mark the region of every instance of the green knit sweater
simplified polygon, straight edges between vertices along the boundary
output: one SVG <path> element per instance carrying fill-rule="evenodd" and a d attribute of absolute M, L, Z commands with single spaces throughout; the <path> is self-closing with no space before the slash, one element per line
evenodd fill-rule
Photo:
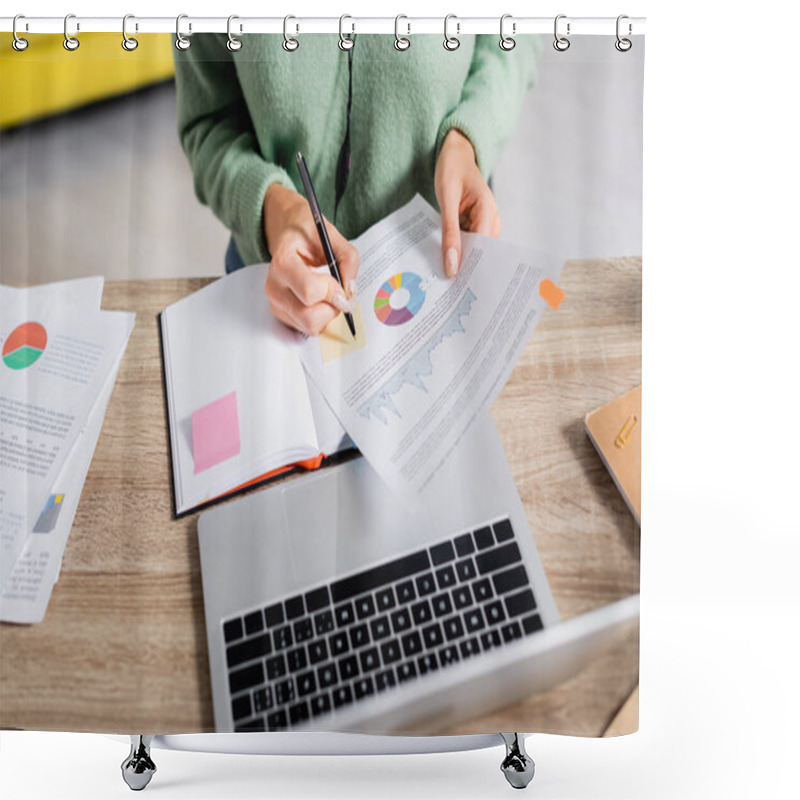
<path fill-rule="evenodd" d="M 301 149 L 306 159 L 323 212 L 333 219 L 336 168 L 347 124 L 348 56 L 337 45 L 337 35 L 301 35 L 299 48 L 290 54 L 283 50 L 281 35 L 244 35 L 242 50 L 232 55 L 227 49 L 225 35 L 197 34 L 188 50 L 176 53 L 179 137 L 193 169 L 196 194 L 231 231 L 246 264 L 270 259 L 262 221 L 263 200 L 268 186 L 275 182 L 302 192 L 294 156 Z M 350 177 L 335 220 L 344 237 L 353 238 L 418 193 L 436 206 L 433 183 L 436 156 L 447 132 L 455 127 L 471 139 L 482 174 L 488 176 L 501 149 L 516 125 L 524 94 L 535 78 L 535 37 L 519 37 L 514 51 L 502 52 L 496 36 L 462 37 L 458 51 L 445 51 L 441 37 L 429 35 L 412 36 L 410 49 L 399 53 L 393 46 L 393 36 L 357 35 L 353 55 Z"/>

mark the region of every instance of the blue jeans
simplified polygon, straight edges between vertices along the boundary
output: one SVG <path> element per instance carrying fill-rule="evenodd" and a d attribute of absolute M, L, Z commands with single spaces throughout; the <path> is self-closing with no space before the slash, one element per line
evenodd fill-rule
<path fill-rule="evenodd" d="M 239 269 L 245 266 L 244 262 L 240 254 L 233 238 L 231 237 L 226 251 L 224 260 L 226 273 L 230 273 Z"/>

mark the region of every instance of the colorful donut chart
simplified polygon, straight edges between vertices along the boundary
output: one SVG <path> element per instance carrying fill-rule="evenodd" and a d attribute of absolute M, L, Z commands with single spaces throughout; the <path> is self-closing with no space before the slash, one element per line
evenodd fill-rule
<path fill-rule="evenodd" d="M 3 344 L 2 355 L 4 364 L 10 368 L 16 370 L 28 368 L 36 362 L 43 353 L 47 343 L 47 334 L 45 328 L 37 322 L 27 322 L 17 326 L 10 334 Z"/>
<path fill-rule="evenodd" d="M 421 309 L 425 300 L 425 291 L 421 288 L 422 280 L 419 275 L 411 272 L 401 272 L 391 277 L 383 283 L 376 294 L 374 308 L 376 316 L 381 323 L 390 326 L 395 326 L 403 324 L 413 318 Z M 407 290 L 408 296 L 404 306 L 394 307 L 391 302 L 392 296 L 400 289 Z"/>

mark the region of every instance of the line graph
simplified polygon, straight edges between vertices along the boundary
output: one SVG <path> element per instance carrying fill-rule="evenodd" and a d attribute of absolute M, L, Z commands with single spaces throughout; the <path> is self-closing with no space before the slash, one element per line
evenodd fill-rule
<path fill-rule="evenodd" d="M 473 302 L 477 299 L 471 289 L 468 289 L 448 318 L 417 352 L 408 359 L 400 368 L 368 397 L 358 408 L 358 414 L 365 419 L 376 418 L 387 425 L 387 411 L 399 418 L 402 416 L 393 399 L 407 384 L 427 393 L 427 388 L 424 379 L 432 375 L 434 368 L 432 357 L 433 351 L 449 337 L 466 332 L 461 318 L 469 316 Z"/>

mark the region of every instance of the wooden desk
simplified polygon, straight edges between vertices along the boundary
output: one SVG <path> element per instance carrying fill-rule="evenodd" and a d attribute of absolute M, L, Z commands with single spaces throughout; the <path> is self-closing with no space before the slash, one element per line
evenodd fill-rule
<path fill-rule="evenodd" d="M 175 521 L 171 512 L 168 445 L 156 316 L 164 307 L 209 282 L 205 279 L 106 283 L 103 307 L 137 311 L 137 320 L 113 394 L 45 621 L 34 627 L 0 626 L 0 726 L 29 729 L 135 733 L 212 732 L 213 722 L 195 515 Z M 561 284 L 568 294 L 558 313 L 547 312 L 493 410 L 561 616 L 565 619 L 639 591 L 639 531 L 583 429 L 584 414 L 641 382 L 641 259 L 568 262 Z M 638 647 L 633 637 L 568 682 L 519 706 L 466 723 L 446 733 L 520 730 L 601 735 L 638 682 Z"/>

